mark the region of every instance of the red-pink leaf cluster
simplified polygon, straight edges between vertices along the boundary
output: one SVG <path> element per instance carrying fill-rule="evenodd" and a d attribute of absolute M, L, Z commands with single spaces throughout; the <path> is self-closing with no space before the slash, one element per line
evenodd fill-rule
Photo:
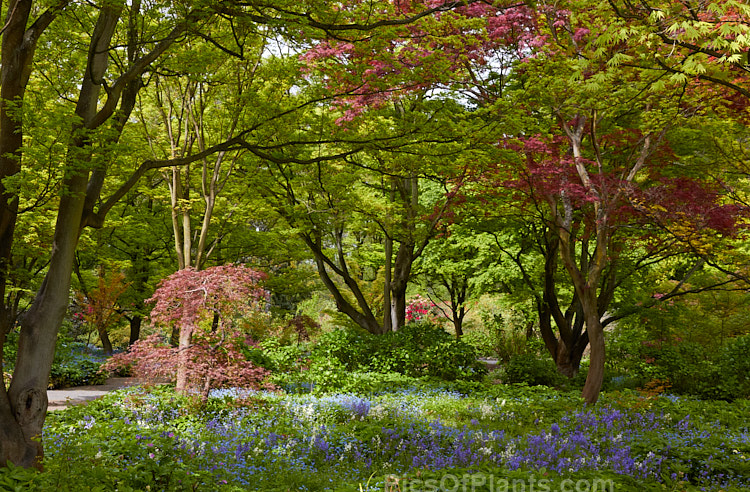
<path fill-rule="evenodd" d="M 424 321 L 436 323 L 439 317 L 439 313 L 435 304 L 430 300 L 418 295 L 411 299 L 410 299 L 406 307 L 406 323 L 414 323 Z"/>
<path fill-rule="evenodd" d="M 258 367 L 244 357 L 242 348 L 249 343 L 242 334 L 233 333 L 229 336 L 218 332 L 210 332 L 195 335 L 193 344 L 187 350 L 188 354 L 186 370 L 189 388 L 204 390 L 207 384 L 211 388 L 220 388 L 237 387 L 255 389 L 273 389 L 273 385 L 265 381 L 271 373 L 263 368 Z M 129 367 L 135 376 L 150 382 L 174 382 L 177 374 L 179 348 L 168 345 L 161 336 L 156 334 L 133 343 L 127 352 L 114 355 L 102 366 L 104 370 L 114 371 Z"/>
<path fill-rule="evenodd" d="M 323 76 L 331 90 L 338 94 L 347 94 L 335 102 L 344 113 L 338 122 L 350 121 L 366 109 L 380 107 L 388 101 L 411 92 L 425 90 L 456 82 L 465 83 L 474 80 L 467 70 L 469 65 L 486 66 L 500 50 L 515 52 L 520 59 L 537 37 L 532 27 L 536 21 L 532 11 L 526 6 L 515 3 L 506 7 L 501 4 L 492 5 L 488 2 L 476 2 L 445 12 L 438 12 L 422 20 L 355 43 L 337 40 L 328 40 L 315 45 L 299 57 L 308 72 L 315 72 Z M 442 5 L 446 2 L 423 1 L 396 1 L 395 6 L 398 14 L 406 16 Z"/>
<path fill-rule="evenodd" d="M 730 237 L 737 233 L 748 210 L 740 205 L 722 203 L 723 197 L 717 185 L 686 177 L 673 178 L 659 175 L 660 166 L 652 166 L 646 171 L 648 178 L 630 182 L 624 179 L 633 163 L 625 158 L 621 166 L 612 165 L 611 169 L 598 169 L 596 162 L 582 158 L 578 161 L 588 169 L 593 191 L 585 187 L 577 171 L 564 137 L 543 138 L 536 136 L 505 143 L 506 148 L 513 150 L 523 156 L 523 166 L 514 177 L 495 176 L 490 186 L 519 190 L 536 202 L 550 198 L 557 200 L 563 197 L 577 210 L 591 214 L 593 210 L 587 204 L 596 202 L 607 210 L 606 217 L 610 226 L 649 222 L 667 225 L 678 221 L 683 224 L 689 224 L 694 231 L 709 229 Z"/>
<path fill-rule="evenodd" d="M 262 303 L 268 299 L 268 293 L 258 284 L 266 275 L 243 265 L 229 265 L 212 267 L 198 271 L 190 267 L 176 272 L 162 281 L 153 296 L 147 302 L 154 304 L 150 316 L 151 321 L 156 324 L 196 327 L 200 322 L 213 318 L 213 314 L 219 314 L 223 321 L 234 315 L 249 314 L 258 311 Z"/>

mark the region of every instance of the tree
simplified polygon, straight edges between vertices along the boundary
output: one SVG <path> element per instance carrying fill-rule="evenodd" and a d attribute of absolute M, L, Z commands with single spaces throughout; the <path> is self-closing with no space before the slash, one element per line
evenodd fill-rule
<path fill-rule="evenodd" d="M 190 267 L 179 270 L 161 282 L 154 295 L 148 302 L 154 302 L 150 317 L 152 322 L 166 326 L 179 325 L 179 344 L 177 348 L 176 373 L 176 390 L 184 392 L 189 388 L 190 370 L 193 355 L 190 349 L 202 323 L 207 330 L 218 331 L 224 334 L 211 351 L 215 351 L 220 347 L 235 318 L 241 315 L 253 315 L 261 310 L 266 299 L 266 292 L 258 285 L 265 275 L 241 265 L 222 265 L 198 271 Z M 211 387 L 211 379 L 216 377 L 206 373 L 202 376 L 205 392 Z M 218 323 L 214 324 L 214 319 L 218 319 Z"/>
<path fill-rule="evenodd" d="M 650 243 L 656 235 L 653 227 L 667 229 L 684 247 L 696 249 L 705 234 L 700 231 L 705 227 L 727 236 L 734 235 L 738 208 L 722 203 L 720 190 L 714 185 L 669 164 L 675 157 L 669 150 L 668 134 L 677 121 L 688 122 L 693 108 L 688 99 L 678 100 L 681 87 L 665 85 L 654 87 L 654 79 L 629 68 L 592 62 L 587 50 L 595 36 L 588 28 L 592 23 L 586 12 L 570 15 L 560 11 L 556 17 L 545 13 L 546 26 L 541 30 L 550 40 L 518 71 L 532 109 L 548 118 L 549 125 L 542 128 L 543 135 L 518 137 L 515 149 L 524 160 L 521 178 L 511 184 L 531 190 L 530 202 L 544 210 L 551 237 L 547 238 L 547 262 L 560 260 L 574 293 L 570 312 L 584 326 L 591 349 L 589 374 L 582 394 L 588 402 L 595 403 L 602 383 L 605 355 L 603 322 L 621 275 L 618 265 L 623 251 L 633 248 L 637 228 L 641 228 L 645 247 L 658 250 L 665 245 Z M 562 319 L 567 316 L 557 307 L 546 281 L 544 304 L 554 317 Z M 555 269 L 553 265 L 544 272 L 548 276 Z M 561 332 L 566 324 L 558 323 Z"/>
<path fill-rule="evenodd" d="M 104 266 L 100 266 L 96 286 L 92 289 L 88 289 L 83 279 L 79 276 L 82 290 L 77 296 L 77 303 L 81 310 L 82 320 L 94 327 L 100 339 L 104 353 L 110 355 L 114 352 L 108 331 L 123 317 L 120 301 L 128 286 L 124 281 L 125 275 L 118 271 L 108 272 Z"/>
<path fill-rule="evenodd" d="M 417 100 L 405 110 L 391 111 L 389 107 L 373 111 L 369 120 L 342 128 L 333 121 L 337 116 L 319 112 L 313 113 L 309 125 L 323 128 L 332 135 L 330 145 L 335 147 L 339 157 L 314 165 L 300 165 L 288 158 L 278 160 L 266 168 L 259 186 L 267 200 L 297 233 L 312 254 L 322 281 L 333 297 L 338 309 L 355 323 L 371 333 L 382 333 L 398 329 L 405 323 L 406 292 L 413 264 L 433 236 L 460 182 L 460 170 L 456 171 L 450 158 L 471 141 L 458 143 L 463 132 L 451 133 L 441 126 L 449 117 L 450 102 Z M 442 194 L 422 195 L 427 180 L 442 190 Z M 430 147 L 419 140 L 429 134 Z M 419 162 L 414 156 L 423 156 Z"/>
<path fill-rule="evenodd" d="M 458 339 L 463 335 L 463 321 L 469 310 L 469 303 L 484 293 L 497 289 L 500 279 L 500 261 L 495 246 L 495 238 L 490 234 L 472 230 L 472 224 L 455 223 L 442 235 L 431 241 L 418 261 L 417 273 L 428 288 L 430 298 L 447 319 L 453 323 L 455 334 Z"/>

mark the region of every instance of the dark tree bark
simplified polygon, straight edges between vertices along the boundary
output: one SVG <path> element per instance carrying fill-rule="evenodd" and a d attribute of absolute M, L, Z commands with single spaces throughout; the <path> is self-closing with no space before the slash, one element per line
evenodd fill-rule
<path fill-rule="evenodd" d="M 36 20 L 30 22 L 33 0 L 15 0 L 9 2 L 3 30 L 0 70 L 0 301 L 0 349 L 4 344 L 8 333 L 15 323 L 16 312 L 4 303 L 18 208 L 18 197 L 5 188 L 3 179 L 16 174 L 21 170 L 21 149 L 23 142 L 22 113 L 24 97 L 31 72 L 33 58 L 39 38 L 68 2 L 60 2 L 42 13 Z M 19 356 L 9 391 L 5 392 L 5 380 L 0 374 L 0 467 L 9 461 L 24 466 L 40 466 L 42 454 L 42 443 L 34 438 L 39 437 L 47 406 L 46 387 L 54 349 L 54 337 L 45 336 L 43 323 L 37 321 L 39 316 L 27 316 L 20 335 Z M 49 308 L 48 317 L 61 320 L 65 308 L 60 309 L 55 299 L 42 299 L 38 297 L 31 308 Z M 60 286 L 59 269 L 52 265 L 40 293 Z M 50 361 L 41 361 L 38 367 L 20 358 L 29 352 L 44 354 Z M 68 250 L 58 252 L 64 258 Z M 77 223 L 71 228 L 77 232 Z M 67 289 L 64 293 L 67 303 Z"/>
<path fill-rule="evenodd" d="M 129 319 L 130 331 L 129 341 L 129 345 L 131 345 L 140 339 L 140 334 L 142 322 L 142 315 L 136 314 Z"/>
<path fill-rule="evenodd" d="M 0 467 L 9 462 L 26 467 L 40 467 L 43 454 L 41 435 L 48 404 L 46 393 L 58 331 L 67 308 L 76 249 L 81 231 L 87 225 L 100 225 L 108 209 L 100 209 L 98 215 L 93 212 L 104 182 L 105 169 L 95 168 L 88 172 L 80 170 L 89 166 L 91 143 L 87 137 L 88 133 L 111 120 L 115 131 L 109 138 L 114 143 L 119 137 L 118 121 L 128 120 L 130 101 L 134 99 L 133 84 L 145 68 L 172 44 L 185 27 L 176 28 L 148 54 L 141 58 L 110 86 L 104 103 L 99 107 L 100 95 L 108 65 L 109 45 L 120 17 L 122 6 L 109 3 L 99 9 L 99 15 L 91 37 L 87 61 L 75 111 L 78 117 L 68 149 L 67 161 L 64 165 L 61 196 L 57 211 L 52 250 L 46 275 L 30 306 L 20 321 L 18 356 L 10 386 L 6 393 L 4 384 L 0 384 Z M 2 87 L 0 91 L 0 155 L 10 158 L 0 162 L 4 178 L 20 170 L 20 147 L 23 135 L 18 107 L 22 104 L 25 87 L 28 82 L 35 48 L 40 35 L 68 3 L 63 1 L 47 10 L 27 28 L 33 1 L 11 1 L 3 37 L 2 56 Z M 15 227 L 14 198 L 3 189 L 4 202 L 11 205 L 0 210 L 2 226 L 0 237 L 12 238 Z M 0 287 L 5 285 L 11 246 L 3 240 L 2 251 L 4 268 L 0 269 Z M 120 116 L 112 118 L 119 103 Z"/>

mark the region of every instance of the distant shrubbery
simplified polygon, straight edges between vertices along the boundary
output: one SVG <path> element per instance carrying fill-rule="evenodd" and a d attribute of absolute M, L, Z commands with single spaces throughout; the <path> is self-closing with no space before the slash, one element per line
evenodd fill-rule
<path fill-rule="evenodd" d="M 545 357 L 534 353 L 518 354 L 511 358 L 509 362 L 505 365 L 504 372 L 503 382 L 508 383 L 524 383 L 530 385 L 541 385 L 553 387 L 561 384 L 565 381 L 565 377 L 558 372 L 553 361 L 549 356 Z"/>
<path fill-rule="evenodd" d="M 692 342 L 657 340 L 642 343 L 639 352 L 639 358 L 630 371 L 646 384 L 650 381 L 661 382 L 665 388 L 674 393 L 694 395 L 704 399 L 731 400 L 750 397 L 750 334 L 729 340 L 715 352 L 707 351 L 705 347 L 697 343 Z"/>

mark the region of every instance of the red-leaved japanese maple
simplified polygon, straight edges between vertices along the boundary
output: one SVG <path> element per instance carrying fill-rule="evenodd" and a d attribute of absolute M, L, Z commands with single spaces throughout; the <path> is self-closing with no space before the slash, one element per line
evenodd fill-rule
<path fill-rule="evenodd" d="M 680 125 L 690 125 L 692 116 L 707 109 L 704 103 L 685 96 L 682 85 L 665 82 L 614 60 L 602 60 L 600 41 L 604 29 L 595 17 L 596 11 L 566 9 L 566 3 L 547 4 L 540 2 L 534 9 L 536 38 L 523 62 L 516 65 L 513 76 L 522 88 L 517 107 L 531 119 L 521 134 L 500 138 L 501 146 L 520 157 L 514 170 L 506 162 L 499 164 L 498 173 L 511 179 L 485 174 L 489 196 L 499 190 L 518 190 L 516 206 L 541 219 L 544 262 L 544 289 L 537 299 L 543 338 L 562 372 L 574 375 L 586 344 L 590 346 L 590 367 L 582 395 L 591 404 L 597 400 L 603 378 L 605 355 L 604 324 L 609 306 L 622 279 L 621 263 L 626 256 L 643 247 L 645 262 L 653 262 L 654 247 L 666 256 L 681 250 L 699 254 L 697 238 L 706 237 L 705 228 L 729 236 L 735 232 L 739 208 L 725 203 L 719 186 L 688 171 L 670 146 L 668 135 Z M 555 282 L 559 282 L 558 264 L 572 289 L 572 300 L 566 310 L 559 305 Z M 554 319 L 561 336 L 552 334 L 550 318 Z"/>
<path fill-rule="evenodd" d="M 271 372 L 255 365 L 244 357 L 243 349 L 255 344 L 239 332 L 202 332 L 193 334 L 192 344 L 186 349 L 171 346 L 160 334 L 153 334 L 132 344 L 127 352 L 116 354 L 103 365 L 104 370 L 114 371 L 124 368 L 129 368 L 135 376 L 152 383 L 167 381 L 176 381 L 180 361 L 184 360 L 185 368 L 186 388 L 200 392 L 204 400 L 211 389 L 235 387 L 257 389 L 266 388 L 271 390 L 274 386 L 265 381 Z M 183 352 L 187 357 L 181 358 Z"/>
<path fill-rule="evenodd" d="M 176 325 L 179 329 L 179 345 L 174 349 L 159 345 L 156 339 L 152 337 L 132 348 L 130 352 L 143 356 L 151 351 L 153 355 L 144 357 L 142 362 L 136 362 L 136 372 L 156 376 L 170 376 L 173 371 L 177 390 L 184 391 L 191 387 L 198 387 L 206 393 L 211 387 L 235 384 L 258 385 L 266 373 L 243 359 L 238 344 L 243 338 L 234 331 L 233 322 L 238 316 L 251 316 L 258 313 L 267 297 L 267 292 L 258 284 L 266 275 L 242 265 L 222 265 L 198 271 L 191 268 L 181 269 L 162 281 L 149 302 L 154 304 L 150 316 L 151 322 L 158 326 L 172 327 Z"/>

